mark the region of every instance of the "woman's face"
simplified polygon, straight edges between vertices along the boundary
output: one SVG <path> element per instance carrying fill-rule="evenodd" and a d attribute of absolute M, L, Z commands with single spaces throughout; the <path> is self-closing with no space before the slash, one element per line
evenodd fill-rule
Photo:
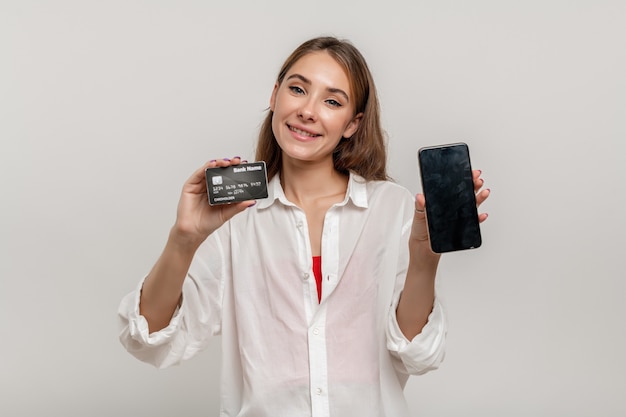
<path fill-rule="evenodd" d="M 311 162 L 332 162 L 332 153 L 342 137 L 348 138 L 354 134 L 362 117 L 360 114 L 355 116 L 349 79 L 342 67 L 326 52 L 314 52 L 301 57 L 288 71 L 281 84 L 275 85 L 270 102 L 270 108 L 273 112 L 272 128 L 277 141 L 283 153 L 283 158 Z"/>

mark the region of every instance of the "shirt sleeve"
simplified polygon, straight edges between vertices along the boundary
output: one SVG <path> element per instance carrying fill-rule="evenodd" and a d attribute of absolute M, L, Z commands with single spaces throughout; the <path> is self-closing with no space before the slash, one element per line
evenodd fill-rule
<path fill-rule="evenodd" d="M 409 258 L 408 244 L 414 216 L 414 200 L 411 194 L 404 203 L 404 219 L 401 234 L 399 254 L 394 293 L 388 317 L 387 330 L 387 348 L 398 361 L 393 361 L 397 369 L 401 374 L 419 375 L 438 368 L 445 355 L 445 343 L 447 330 L 446 319 L 439 297 L 435 297 L 433 308 L 422 331 L 411 340 L 407 339 L 402 332 L 397 321 L 396 311 L 404 284 L 408 268 Z"/>
<path fill-rule="evenodd" d="M 402 332 L 398 324 L 396 314 L 397 302 L 392 306 L 389 318 L 387 336 L 387 347 L 401 362 L 404 368 L 404 373 L 415 375 L 419 375 L 438 368 L 445 356 L 445 340 L 447 331 L 445 314 L 439 299 L 435 298 L 433 309 L 429 316 L 426 324 L 423 328 L 421 332 L 409 341 Z"/>
<path fill-rule="evenodd" d="M 139 301 L 144 279 L 139 284 L 135 290 L 124 297 L 121 302 L 118 311 L 120 333 L 118 338 L 126 350 L 138 359 L 159 368 L 165 368 L 179 363 L 192 357 L 207 346 L 211 336 L 221 334 L 221 324 L 224 283 L 229 275 L 228 258 L 230 252 L 224 250 L 223 233 L 215 233 L 200 246 L 195 255 L 183 285 L 182 300 L 172 317 L 167 327 L 155 332 L 149 333 L 147 320 L 139 312 Z"/>

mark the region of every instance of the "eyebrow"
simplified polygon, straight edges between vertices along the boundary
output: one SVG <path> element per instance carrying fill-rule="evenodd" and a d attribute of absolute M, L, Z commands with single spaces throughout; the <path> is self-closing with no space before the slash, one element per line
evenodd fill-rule
<path fill-rule="evenodd" d="M 343 96 L 349 103 L 349 97 L 347 93 L 341 89 L 332 87 L 328 87 L 327 90 L 328 91 L 335 94 L 339 94 Z M 312 83 L 309 79 L 301 75 L 296 73 L 289 76 L 287 79 L 288 80 L 295 78 L 300 80 L 306 84 L 311 85 Z"/>

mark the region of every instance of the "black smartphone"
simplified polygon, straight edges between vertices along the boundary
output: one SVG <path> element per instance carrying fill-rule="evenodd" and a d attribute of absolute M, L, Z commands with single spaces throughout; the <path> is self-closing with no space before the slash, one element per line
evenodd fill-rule
<path fill-rule="evenodd" d="M 454 143 L 450 144 L 420 148 L 418 152 L 418 157 L 422 187 L 426 202 L 426 216 L 432 252 L 441 253 L 476 248 L 480 247 L 482 243 L 477 211 L 469 149 L 466 143 Z"/>

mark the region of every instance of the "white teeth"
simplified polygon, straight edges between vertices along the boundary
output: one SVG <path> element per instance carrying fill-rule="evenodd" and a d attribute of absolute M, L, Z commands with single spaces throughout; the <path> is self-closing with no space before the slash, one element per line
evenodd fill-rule
<path fill-rule="evenodd" d="M 318 136 L 315 134 L 313 134 L 302 130 L 294 127 L 290 126 L 290 130 L 291 130 L 299 134 L 306 136 L 313 137 Z"/>

